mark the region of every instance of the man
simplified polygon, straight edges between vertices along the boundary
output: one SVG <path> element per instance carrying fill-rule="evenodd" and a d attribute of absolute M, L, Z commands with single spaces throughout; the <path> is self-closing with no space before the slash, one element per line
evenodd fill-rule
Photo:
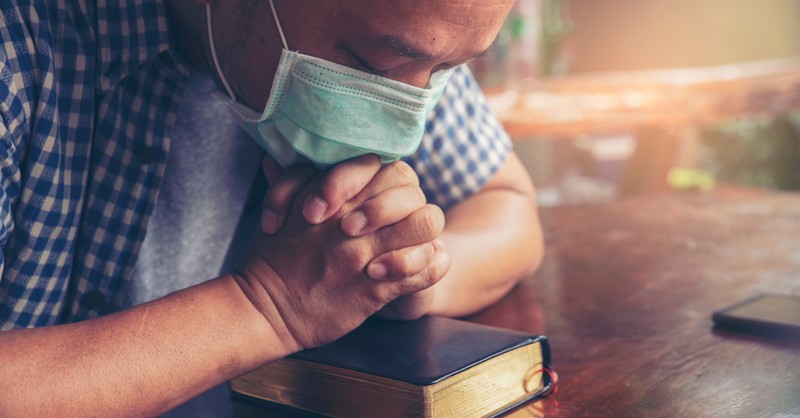
<path fill-rule="evenodd" d="M 142 0 L 138 2 L 3 2 L 0 112 L 3 116 L 1 137 L 3 277 L 0 281 L 0 324 L 3 329 L 36 328 L 1 332 L 0 415 L 155 415 L 227 379 L 294 352 L 336 339 L 373 314 L 408 320 L 425 314 L 466 315 L 495 301 L 538 264 L 541 248 L 532 184 L 487 113 L 477 88 L 462 64 L 488 50 L 512 4 L 511 0 L 447 2 L 443 0 L 255 1 Z M 414 139 L 418 111 L 436 105 L 421 149 L 405 162 L 393 162 Z M 319 103 L 296 91 L 299 63 L 321 71 L 302 74 L 333 96 Z M 347 146 L 326 143 L 311 127 L 326 124 L 328 130 L 355 129 L 367 133 Z M 370 95 L 364 113 L 399 116 L 380 120 L 352 114 L 353 96 Z M 264 194 L 256 175 L 261 167 L 269 184 L 262 210 L 246 208 Z M 356 87 L 326 81 L 355 76 Z M 225 93 L 212 100 L 213 78 Z M 345 102 L 335 113 L 313 112 Z M 436 86 L 448 86 L 436 103 Z M 276 114 L 268 105 L 279 97 Z M 389 131 L 387 139 L 368 134 Z M 262 165 L 263 147 L 271 151 Z"/>

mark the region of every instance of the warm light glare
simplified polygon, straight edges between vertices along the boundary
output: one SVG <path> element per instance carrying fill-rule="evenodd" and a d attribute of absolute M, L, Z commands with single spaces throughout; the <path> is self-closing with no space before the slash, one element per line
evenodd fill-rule
<path fill-rule="evenodd" d="M 800 55 L 800 2 L 793 0 L 606 0 L 572 0 L 567 2 L 574 25 L 571 37 L 571 72 L 648 69 L 657 68 L 707 66 Z"/>

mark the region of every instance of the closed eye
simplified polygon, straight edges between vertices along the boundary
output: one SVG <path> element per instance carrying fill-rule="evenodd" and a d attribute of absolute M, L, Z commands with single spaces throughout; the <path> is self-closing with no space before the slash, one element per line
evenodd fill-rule
<path fill-rule="evenodd" d="M 341 46 L 340 48 L 345 52 L 358 69 L 369 73 L 375 75 L 379 76 L 384 77 L 388 74 L 389 70 L 384 70 L 378 69 L 369 63 L 364 59 L 357 54 L 352 51 L 348 48 Z"/>

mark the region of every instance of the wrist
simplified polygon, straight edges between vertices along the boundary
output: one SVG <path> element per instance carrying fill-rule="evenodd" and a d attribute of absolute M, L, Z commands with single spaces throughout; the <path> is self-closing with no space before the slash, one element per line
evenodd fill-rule
<path fill-rule="evenodd" d="M 274 347 L 269 355 L 274 359 L 281 358 L 301 350 L 302 346 L 291 332 L 281 311 L 278 307 L 274 296 L 275 292 L 270 290 L 267 283 L 282 283 L 277 274 L 266 261 L 256 256 L 251 256 L 242 266 L 229 275 L 248 303 L 247 304 L 256 315 L 257 325 L 266 334 L 268 341 L 267 347 Z"/>

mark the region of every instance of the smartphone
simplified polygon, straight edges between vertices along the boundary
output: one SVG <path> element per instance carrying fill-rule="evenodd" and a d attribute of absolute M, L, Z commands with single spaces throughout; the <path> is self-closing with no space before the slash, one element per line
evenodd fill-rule
<path fill-rule="evenodd" d="M 712 319 L 717 328 L 732 331 L 771 337 L 800 339 L 800 295 L 760 294 L 713 312 Z"/>

